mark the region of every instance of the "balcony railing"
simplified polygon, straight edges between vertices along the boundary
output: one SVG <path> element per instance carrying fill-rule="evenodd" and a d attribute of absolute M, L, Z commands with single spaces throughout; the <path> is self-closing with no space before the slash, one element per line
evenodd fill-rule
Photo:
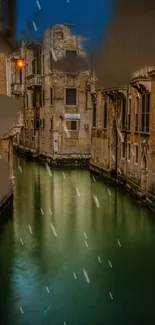
<path fill-rule="evenodd" d="M 27 89 L 28 87 L 29 89 L 33 87 L 40 87 L 42 84 L 42 79 L 41 75 L 34 75 L 27 77 L 26 82 Z"/>
<path fill-rule="evenodd" d="M 20 95 L 21 94 L 23 89 L 23 85 L 19 83 L 12 83 L 11 86 L 11 92 L 16 95 Z"/>

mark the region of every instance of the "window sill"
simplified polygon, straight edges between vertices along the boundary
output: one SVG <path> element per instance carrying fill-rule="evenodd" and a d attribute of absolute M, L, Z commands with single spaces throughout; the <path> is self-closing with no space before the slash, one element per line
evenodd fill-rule
<path fill-rule="evenodd" d="M 150 136 L 150 132 L 142 132 L 141 130 L 140 135 L 146 136 Z"/>
<path fill-rule="evenodd" d="M 130 133 L 131 131 L 132 130 L 122 129 L 121 132 L 124 133 Z"/>
<path fill-rule="evenodd" d="M 65 104 L 66 107 L 77 107 L 79 105 L 75 104 Z"/>

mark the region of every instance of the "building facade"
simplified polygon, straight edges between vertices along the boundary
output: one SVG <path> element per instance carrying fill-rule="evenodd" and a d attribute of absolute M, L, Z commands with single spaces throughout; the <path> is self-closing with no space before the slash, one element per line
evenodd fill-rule
<path fill-rule="evenodd" d="M 155 192 L 155 150 L 155 125 L 154 121 L 155 101 L 155 87 L 154 70 L 151 68 L 145 68 L 135 73 L 129 85 L 123 87 L 99 90 L 91 94 L 93 106 L 92 139 L 91 164 L 91 170 L 106 175 L 110 178 L 114 179 L 117 183 L 121 183 L 127 190 L 135 194 L 137 199 L 154 206 Z"/>
<path fill-rule="evenodd" d="M 7 208 L 9 202 L 12 202 L 13 194 L 13 181 L 12 183 L 13 177 L 13 139 L 11 135 L 9 132 L 11 130 L 6 130 L 9 134 L 2 134 L 2 131 L 0 133 L 0 185 L 0 223 L 1 221 L 2 212 Z M 3 130 L 4 130 L 3 123 L 7 124 L 7 120 L 9 119 L 5 105 L 5 100 L 4 102 L 3 96 L 9 94 L 9 76 L 8 74 L 9 68 L 11 72 L 11 70 L 9 65 L 7 56 L 5 54 L 1 53 L 0 54 L 0 130 Z M 11 116 L 10 119 L 9 123 L 11 123 Z"/>
<path fill-rule="evenodd" d="M 16 147 L 25 152 L 31 153 L 34 157 L 38 157 L 43 160 L 48 160 L 52 162 L 63 162 L 71 160 L 89 161 L 91 149 L 91 133 L 92 105 L 90 93 L 91 73 L 86 54 L 83 49 L 82 44 L 82 38 L 71 34 L 70 26 L 66 25 L 57 25 L 52 29 L 48 29 L 45 33 L 43 45 L 30 48 L 22 46 L 22 55 L 25 59 L 26 65 L 21 77 L 18 70 L 13 72 L 12 93 L 17 96 L 21 94 L 21 80 L 24 91 L 23 96 L 23 106 L 25 126 L 20 136 L 16 143 Z M 18 95 L 15 91 L 15 84 L 19 88 Z"/>

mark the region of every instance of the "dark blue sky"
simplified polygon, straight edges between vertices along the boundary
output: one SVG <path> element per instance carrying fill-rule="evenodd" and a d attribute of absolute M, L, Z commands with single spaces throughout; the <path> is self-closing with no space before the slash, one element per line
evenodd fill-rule
<path fill-rule="evenodd" d="M 35 0 L 17 0 L 17 35 L 18 39 L 21 39 L 21 31 L 23 30 L 27 31 L 27 38 L 34 39 L 38 39 L 42 38 L 44 29 L 53 25 L 57 23 L 65 23 L 76 24 L 73 30 L 76 34 L 80 34 L 90 38 L 90 40 L 87 45 L 92 47 L 97 46 L 100 41 L 101 37 L 106 30 L 109 21 L 113 11 L 112 9 L 111 0 L 69 0 L 69 4 L 66 0 L 39 0 L 42 10 L 40 14 L 40 18 L 36 16 L 39 11 Z M 27 23 L 32 20 L 36 21 L 38 30 L 36 33 L 34 30 L 28 31 Z"/>

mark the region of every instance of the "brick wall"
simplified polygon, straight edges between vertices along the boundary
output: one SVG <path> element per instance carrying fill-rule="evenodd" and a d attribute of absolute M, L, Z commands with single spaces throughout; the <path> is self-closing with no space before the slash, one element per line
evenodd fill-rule
<path fill-rule="evenodd" d="M 2 94 L 6 94 L 7 90 L 6 83 L 6 55 L 2 53 L 0 53 L 0 95 Z"/>

